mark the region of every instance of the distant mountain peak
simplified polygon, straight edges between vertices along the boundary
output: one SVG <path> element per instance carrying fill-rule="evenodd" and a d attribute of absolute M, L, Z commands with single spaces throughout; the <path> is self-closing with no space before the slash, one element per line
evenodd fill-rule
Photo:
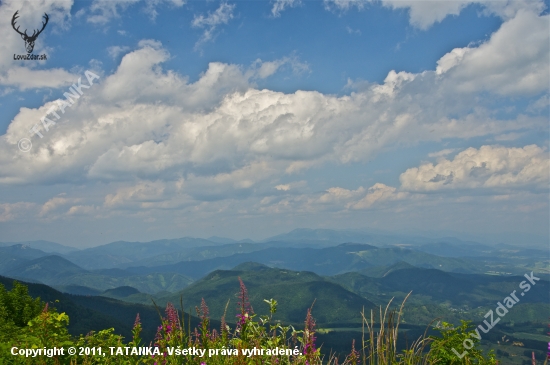
<path fill-rule="evenodd" d="M 233 239 L 224 237 L 214 236 L 212 236 L 206 239 L 211 242 L 225 244 L 236 243 L 237 241 Z"/>
<path fill-rule="evenodd" d="M 64 254 L 76 251 L 80 251 L 77 248 L 63 245 L 53 242 L 41 240 L 35 241 L 10 242 L 0 242 L 0 247 L 15 246 L 21 246 L 26 248 L 30 248 L 40 250 L 44 252 L 51 253 L 55 253 Z"/>
<path fill-rule="evenodd" d="M 248 271 L 261 271 L 265 270 L 270 269 L 270 267 L 266 265 L 255 262 L 245 262 L 243 263 L 238 265 L 233 268 L 232 270 Z"/>
<path fill-rule="evenodd" d="M 367 249 L 378 249 L 378 247 L 372 245 L 361 243 L 347 242 L 339 245 L 336 247 L 341 247 L 349 249 L 349 248 L 354 249 L 366 250 Z"/>

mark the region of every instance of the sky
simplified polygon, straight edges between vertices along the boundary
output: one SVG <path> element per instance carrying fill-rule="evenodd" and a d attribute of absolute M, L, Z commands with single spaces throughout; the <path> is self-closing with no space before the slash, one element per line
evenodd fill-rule
<path fill-rule="evenodd" d="M 188 236 L 260 239 L 297 228 L 368 229 L 392 232 L 453 232 L 465 235 L 509 237 L 516 244 L 528 244 L 532 236 L 550 242 L 549 194 L 550 170 L 549 140 L 550 28 L 547 1 L 279 0 L 264 1 L 106 0 L 5 0 L 0 2 L 0 209 L 0 241 L 48 240 L 82 248 L 119 240 L 140 241 Z M 16 10 L 15 29 L 41 30 L 47 13 L 48 22 L 36 40 L 32 54 L 47 57 L 41 60 L 21 60 L 27 53 L 24 41 L 11 24 Z"/>

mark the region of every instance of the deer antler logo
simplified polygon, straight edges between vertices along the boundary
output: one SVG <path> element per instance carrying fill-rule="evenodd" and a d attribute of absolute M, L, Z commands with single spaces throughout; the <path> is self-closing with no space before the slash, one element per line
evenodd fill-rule
<path fill-rule="evenodd" d="M 35 42 L 37 38 L 45 28 L 48 22 L 49 18 L 45 12 L 43 18 L 46 20 L 42 22 L 42 29 L 38 30 L 34 30 L 33 34 L 29 36 L 26 28 L 24 32 L 19 31 L 19 26 L 16 27 L 16 21 L 19 16 L 17 10 L 13 15 L 11 23 L 14 30 L 22 36 L 20 37 L 24 40 L 26 49 L 29 54 L 33 52 Z"/>

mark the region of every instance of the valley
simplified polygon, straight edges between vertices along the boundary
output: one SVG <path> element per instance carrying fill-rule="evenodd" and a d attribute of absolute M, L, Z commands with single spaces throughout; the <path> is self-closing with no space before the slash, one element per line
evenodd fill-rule
<path fill-rule="evenodd" d="M 481 323 L 486 312 L 517 288 L 525 273 L 533 271 L 539 281 L 481 342 L 489 347 L 505 335 L 513 343 L 522 343 L 525 349 L 538 349 L 544 342 L 543 328 L 550 312 L 550 285 L 547 260 L 543 250 L 477 245 L 457 240 L 433 242 L 416 238 L 391 237 L 349 237 L 349 232 L 338 237 L 338 232 L 300 232 L 295 235 L 274 237 L 263 242 L 233 242 L 219 238 L 212 241 L 190 238 L 149 242 L 117 242 L 80 251 L 45 241 L 0 245 L 0 283 L 9 288 L 14 278 L 28 284 L 30 294 L 50 303 L 71 316 L 70 331 L 76 334 L 113 326 L 119 334 L 130 336 L 131 325 L 138 312 L 142 320 L 145 338 L 153 338 L 158 315 L 155 305 L 162 308 L 169 302 L 182 307 L 193 324 L 199 323 L 195 309 L 204 298 L 214 325 L 225 315 L 227 323 L 234 323 L 240 279 L 244 282 L 250 294 L 250 303 L 255 313 L 264 314 L 270 309 L 265 300 L 276 299 L 279 309 L 274 318 L 277 322 L 301 326 L 308 308 L 312 308 L 319 330 L 319 335 L 329 349 L 344 351 L 344 339 L 358 338 L 361 328 L 361 312 L 377 311 L 391 302 L 390 308 L 398 308 L 409 293 L 402 320 L 402 347 L 412 338 L 420 336 L 429 325 L 443 321 L 457 324 L 464 320 Z M 352 238 L 359 242 L 340 242 Z"/>

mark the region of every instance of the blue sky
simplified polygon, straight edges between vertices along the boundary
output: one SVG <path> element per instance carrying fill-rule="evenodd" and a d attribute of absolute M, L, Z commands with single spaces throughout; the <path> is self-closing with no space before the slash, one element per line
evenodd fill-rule
<path fill-rule="evenodd" d="M 77 246 L 95 245 L 117 240 L 143 240 L 189 236 L 207 237 L 212 235 L 258 239 L 300 227 L 452 232 L 484 236 L 506 232 L 548 238 L 550 217 L 548 203 L 549 70 L 550 62 L 548 1 L 334 1 L 193 1 L 173 0 L 119 1 L 13 0 L 0 3 L 0 28 L 4 37 L 0 49 L 0 242 L 45 239 Z M 10 25 L 12 14 L 19 10 L 21 28 L 37 29 L 45 12 L 51 20 L 36 42 L 34 54 L 47 54 L 47 61 L 14 61 L 13 54 L 26 54 L 23 41 Z M 61 114 L 63 96 L 79 78 L 85 86 L 80 97 Z M 40 119 L 45 116 L 54 123 L 46 130 Z M 43 137 L 29 130 L 35 125 Z"/>

